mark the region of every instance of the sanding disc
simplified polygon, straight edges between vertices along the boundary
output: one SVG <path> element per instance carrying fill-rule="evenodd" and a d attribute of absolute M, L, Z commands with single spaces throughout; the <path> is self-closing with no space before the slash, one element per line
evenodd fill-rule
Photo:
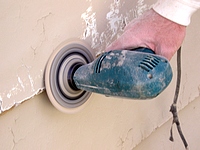
<path fill-rule="evenodd" d="M 58 46 L 54 52 L 53 52 L 48 61 L 45 72 L 45 81 L 46 91 L 49 98 L 52 104 L 59 110 L 65 113 L 74 113 L 82 109 L 88 103 L 91 92 L 84 91 L 77 88 L 73 80 L 73 75 L 77 69 L 81 66 L 85 64 L 87 64 L 94 60 L 94 58 L 91 52 L 91 49 L 82 41 L 74 41 L 70 42 L 65 42 Z"/>

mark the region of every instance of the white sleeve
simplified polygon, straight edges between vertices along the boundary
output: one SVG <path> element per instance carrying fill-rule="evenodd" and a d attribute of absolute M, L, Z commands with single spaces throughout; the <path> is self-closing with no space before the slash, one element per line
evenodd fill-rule
<path fill-rule="evenodd" d="M 153 8 L 157 13 L 166 18 L 172 21 L 182 25 L 186 26 L 190 24 L 190 19 L 192 15 L 196 10 L 200 8 L 200 0 L 158 0 L 153 7 Z"/>

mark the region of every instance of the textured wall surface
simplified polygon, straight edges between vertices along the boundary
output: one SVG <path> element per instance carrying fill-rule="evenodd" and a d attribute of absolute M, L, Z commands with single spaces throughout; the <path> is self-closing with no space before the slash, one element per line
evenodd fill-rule
<path fill-rule="evenodd" d="M 155 0 L 122 1 L 118 0 L 103 0 L 105 1 L 86 0 L 81 2 L 77 0 L 69 1 L 60 0 L 54 1 L 37 0 L 33 1 L 28 0 L 6 1 L 0 0 L 0 34 L 2 37 L 0 41 L 1 61 L 0 86 L 0 134 L 2 135 L 0 139 L 0 149 L 67 149 L 71 150 L 88 149 L 111 149 L 116 150 L 121 149 L 128 150 L 136 147 L 137 150 L 142 149 L 183 149 L 183 145 L 175 131 L 175 143 L 170 143 L 168 139 L 171 121 L 171 115 L 169 109 L 173 99 L 176 80 L 176 56 L 170 61 L 173 68 L 174 76 L 173 81 L 165 91 L 155 99 L 146 101 L 130 100 L 118 98 L 108 98 L 102 95 L 92 94 L 89 105 L 85 109 L 78 113 L 73 115 L 64 114 L 55 109 L 50 103 L 44 90 L 43 77 L 45 66 L 50 55 L 53 51 L 62 41 L 80 38 L 90 45 L 96 55 L 104 50 L 106 46 L 119 36 L 128 22 L 139 15 L 153 4 Z M 182 73 L 181 88 L 178 105 L 180 112 L 180 119 L 183 123 L 183 129 L 192 149 L 197 149 L 199 133 L 199 119 L 200 70 L 199 66 L 200 62 L 199 43 L 200 32 L 199 28 L 199 11 L 192 17 L 192 22 L 187 31 L 187 36 L 183 44 L 182 63 Z"/>
<path fill-rule="evenodd" d="M 55 48 L 63 41 L 75 39 L 81 39 L 90 45 L 95 54 L 101 53 L 109 43 L 115 39 L 123 30 L 126 24 L 139 15 L 144 11 L 149 8 L 151 3 L 148 4 L 143 0 L 128 2 L 116 0 L 96 1 L 88 0 L 81 2 L 77 0 L 71 1 L 67 1 L 61 0 L 57 2 L 53 1 L 33 1 L 29 0 L 19 1 L 12 1 L 0 1 L 0 33 L 3 37 L 0 43 L 0 48 L 2 55 L 0 57 L 3 64 L 0 69 L 5 71 L 0 73 L 0 82 L 2 86 L 0 88 L 0 110 L 3 111 L 7 110 L 16 105 L 17 105 L 39 93 L 44 89 L 43 80 L 43 75 L 48 58 Z"/>

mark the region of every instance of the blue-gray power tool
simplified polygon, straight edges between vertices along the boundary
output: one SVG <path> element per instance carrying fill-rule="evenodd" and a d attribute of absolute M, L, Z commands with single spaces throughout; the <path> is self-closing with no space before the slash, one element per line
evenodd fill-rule
<path fill-rule="evenodd" d="M 152 50 L 145 48 L 139 48 L 132 50 L 115 50 L 103 53 L 103 54 L 94 60 L 90 49 L 82 43 L 76 43 L 68 43 L 61 46 L 51 56 L 47 65 L 45 75 L 45 82 L 48 96 L 55 107 L 64 112 L 71 112 L 80 108 L 87 100 L 92 92 L 102 94 L 107 96 L 122 97 L 132 99 L 150 99 L 155 97 L 161 93 L 169 84 L 172 79 L 172 70 L 167 59 L 161 56 L 156 55 Z"/>

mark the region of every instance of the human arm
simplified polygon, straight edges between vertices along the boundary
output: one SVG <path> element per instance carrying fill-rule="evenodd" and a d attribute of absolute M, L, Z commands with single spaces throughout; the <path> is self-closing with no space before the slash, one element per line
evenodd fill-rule
<path fill-rule="evenodd" d="M 131 49 L 139 47 L 146 47 L 152 49 L 157 54 L 165 57 L 170 60 L 174 54 L 178 49 L 181 45 L 185 37 L 186 31 L 186 27 L 189 23 L 190 17 L 194 11 L 193 4 L 191 8 L 184 2 L 186 9 L 188 6 L 187 15 L 182 16 L 180 12 L 184 10 L 186 12 L 185 8 L 179 7 L 183 5 L 181 2 L 190 1 L 191 3 L 191 0 L 160 0 L 154 5 L 153 9 L 149 10 L 139 17 L 130 22 L 125 29 L 124 33 L 116 40 L 107 47 L 106 51 L 118 49 Z M 195 5 L 195 12 L 200 6 L 200 1 L 192 0 Z M 176 10 L 175 8 L 180 9 Z M 170 2 L 172 3 L 167 3 Z"/>

